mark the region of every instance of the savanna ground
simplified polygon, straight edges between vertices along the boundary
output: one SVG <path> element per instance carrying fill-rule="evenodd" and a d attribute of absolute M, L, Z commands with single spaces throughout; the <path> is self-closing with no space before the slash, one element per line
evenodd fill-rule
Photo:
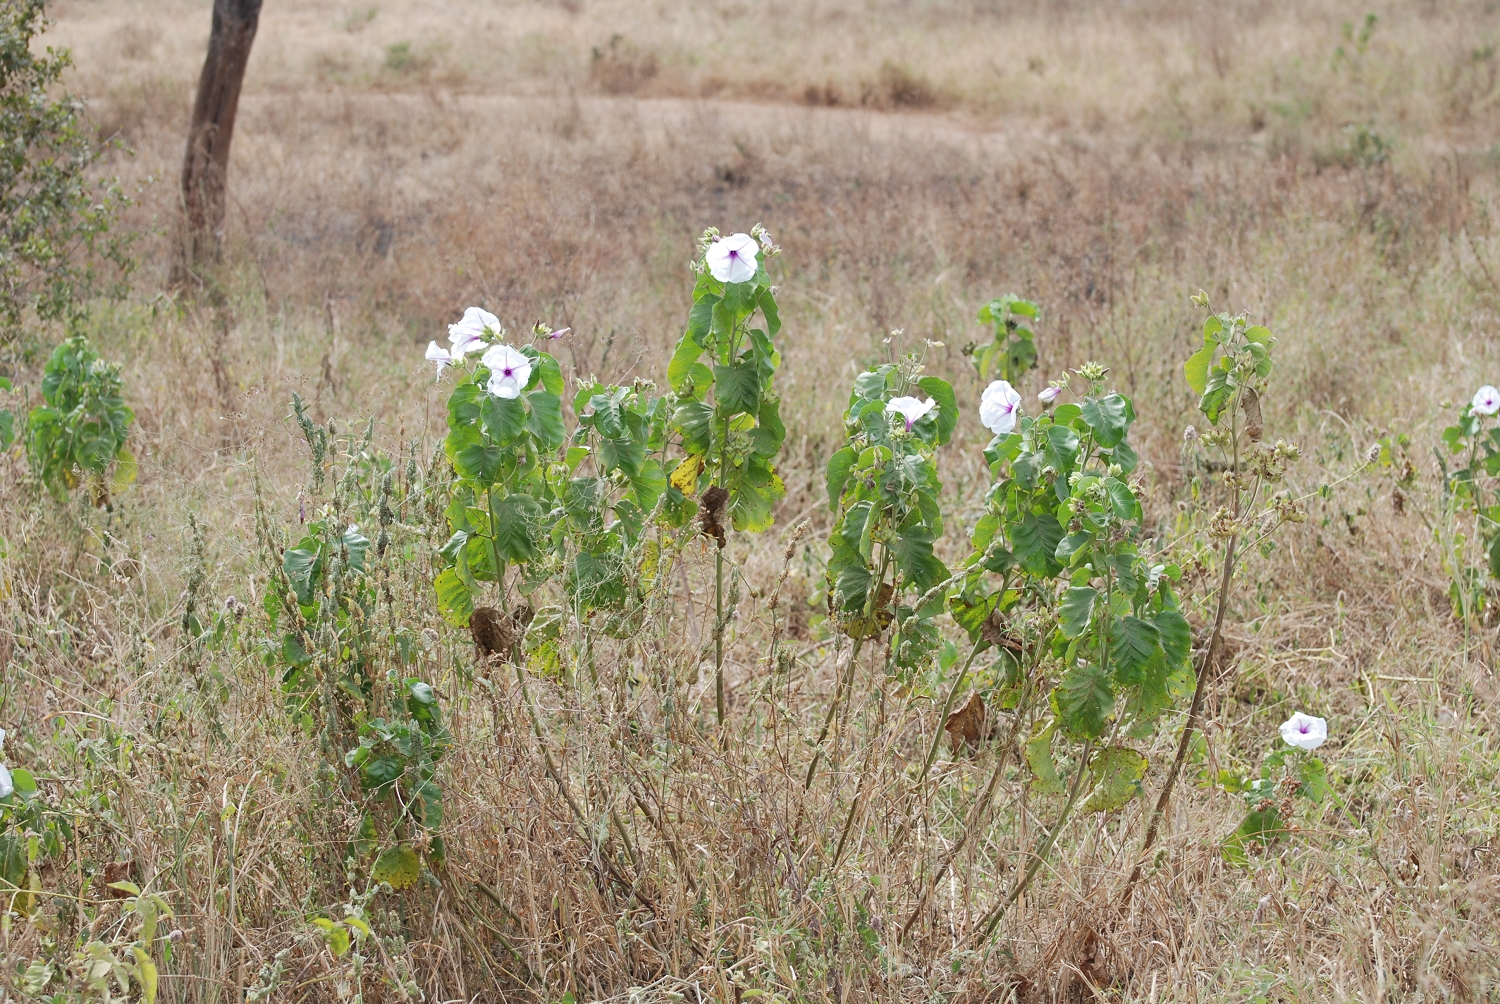
<path fill-rule="evenodd" d="M 42 869 L 43 908 L 4 927 L 4 994 L 23 995 L 17 964 L 87 939 L 132 938 L 104 883 L 124 878 L 164 895 L 182 932 L 159 985 L 168 1000 L 751 999 L 757 990 L 799 1000 L 1484 1001 L 1500 993 L 1500 823 L 1493 620 L 1453 615 L 1451 536 L 1434 449 L 1457 404 L 1500 376 L 1497 354 L 1500 11 L 1486 3 L 817 1 L 266 4 L 236 128 L 223 268 L 188 290 L 167 290 L 177 169 L 210 14 L 206 3 L 65 0 L 45 41 L 69 47 L 100 133 L 128 143 L 111 168 L 141 189 L 126 224 L 141 234 L 130 296 L 94 306 L 94 344 L 123 367 L 141 473 L 111 513 L 56 503 L 27 486 L 18 454 L 0 490 L 0 713 L 8 755 L 81 819 L 68 855 Z M 964 353 L 980 303 L 1016 291 L 1044 307 L 1027 400 L 1063 369 L 1098 359 L 1133 399 L 1155 545 L 1184 566 L 1188 619 L 1205 624 L 1217 568 L 1192 516 L 1213 478 L 1180 445 L 1196 403 L 1181 374 L 1202 322 L 1187 296 L 1203 288 L 1218 306 L 1248 311 L 1280 339 L 1265 426 L 1304 450 L 1289 479 L 1311 516 L 1245 561 L 1230 612 L 1230 655 L 1209 691 L 1208 724 L 1139 892 L 1116 911 L 1150 803 L 1078 818 L 988 947 L 972 935 L 1057 807 L 1018 766 L 1004 774 L 986 830 L 935 876 L 999 750 L 944 750 L 916 813 L 906 780 L 934 732 L 947 668 L 904 690 L 864 666 L 824 774 L 804 795 L 802 775 L 844 652 L 823 615 L 824 466 L 854 374 L 929 339 L 928 368 L 953 380 L 966 412 L 941 460 L 950 528 L 939 553 L 960 557 L 989 482 L 975 410 L 981 383 Z M 386 668 L 432 682 L 456 744 L 443 762 L 445 863 L 409 889 L 366 896 L 369 868 L 349 848 L 361 815 L 337 749 L 291 719 L 265 660 L 263 521 L 278 541 L 319 505 L 290 395 L 355 447 L 373 418 L 372 453 L 427 465 L 443 435 L 444 399 L 421 350 L 471 303 L 523 330 L 539 317 L 573 332 L 554 347 L 569 379 L 661 379 L 688 309 L 693 240 L 705 225 L 742 231 L 759 221 L 776 235 L 783 321 L 784 498 L 771 531 L 731 539 L 730 739 L 712 729 L 711 554 L 690 543 L 660 641 L 610 640 L 591 677 L 530 679 L 548 740 L 539 743 L 515 677 L 477 664 L 471 639 L 437 616 L 428 557 L 447 535 L 414 505 L 380 615 L 412 642 Z M 1327 717 L 1339 797 L 1241 866 L 1221 852 L 1244 807 L 1216 778 L 1253 771 L 1297 709 Z M 366 911 L 377 937 L 336 959 L 310 919 L 343 916 L 349 901 Z M 1153 799 L 1182 723 L 1176 714 L 1148 741 Z M 1318 495 L 1385 439 L 1383 459 Z M 766 661 L 775 622 L 796 658 Z M 908 932 L 906 916 L 934 880 L 937 892 Z M 191 611 L 212 637 L 183 631 Z"/>

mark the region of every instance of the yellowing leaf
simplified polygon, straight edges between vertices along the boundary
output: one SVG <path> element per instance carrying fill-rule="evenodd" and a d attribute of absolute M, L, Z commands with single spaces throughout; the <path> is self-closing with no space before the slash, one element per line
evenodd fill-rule
<path fill-rule="evenodd" d="M 1096 752 L 1091 758 L 1089 766 L 1096 783 L 1080 809 L 1085 812 L 1107 812 L 1120 808 L 1135 798 L 1141 791 L 1143 778 L 1148 766 L 1147 758 L 1134 749 L 1121 746 L 1113 746 Z"/>
<path fill-rule="evenodd" d="M 420 874 L 420 862 L 416 853 L 409 845 L 400 845 L 383 851 L 377 859 L 372 872 L 372 877 L 375 881 L 388 883 L 394 890 L 401 890 L 415 884 Z"/>
<path fill-rule="evenodd" d="M 704 457 L 697 455 L 690 455 L 681 462 L 674 470 L 670 478 L 670 483 L 673 487 L 686 494 L 691 493 L 704 466 Z"/>

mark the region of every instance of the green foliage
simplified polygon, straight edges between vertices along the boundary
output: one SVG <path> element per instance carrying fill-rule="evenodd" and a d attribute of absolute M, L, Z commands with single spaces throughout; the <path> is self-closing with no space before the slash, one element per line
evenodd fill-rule
<path fill-rule="evenodd" d="M 442 723 L 434 692 L 429 685 L 414 677 L 403 680 L 405 717 L 389 721 L 379 716 L 359 723 L 359 745 L 345 753 L 345 765 L 355 771 L 368 808 L 355 835 L 355 854 L 362 856 L 384 842 L 382 828 L 405 840 L 424 831 L 436 833 L 442 822 L 444 806 L 442 789 L 436 779 L 438 763 L 453 744 L 452 736 Z M 392 878 L 381 873 L 390 870 L 392 860 L 404 861 L 401 845 L 385 850 L 376 861 L 372 877 L 377 881 L 388 881 L 396 888 L 402 888 L 410 868 L 400 868 Z M 385 818 L 377 823 L 375 812 Z"/>
<path fill-rule="evenodd" d="M 774 343 L 782 324 L 764 259 L 779 253 L 759 226 L 751 232 L 761 244 L 754 275 L 742 283 L 716 279 L 705 260 L 718 233 L 707 231 L 700 246 L 704 256 L 694 266 L 697 276 L 686 330 L 678 343 L 668 366 L 668 379 L 675 397 L 669 428 L 689 457 L 673 472 L 697 469 L 696 484 L 680 483 L 674 486 L 689 494 L 714 486 L 728 491 L 726 509 L 735 530 L 757 532 L 771 526 L 773 505 L 786 494 L 774 464 L 786 435 L 772 381 L 782 359 Z"/>
<path fill-rule="evenodd" d="M 1037 305 L 1014 294 L 989 301 L 978 311 L 978 320 L 993 327 L 993 339 L 988 345 L 968 347 L 982 380 L 1000 379 L 1015 384 L 1026 371 L 1037 367 L 1038 356 L 1034 341 L 1034 333 L 1026 325 L 1026 321 L 1034 321 L 1041 315 Z"/>
<path fill-rule="evenodd" d="M 434 582 L 440 609 L 451 623 L 465 626 L 485 583 L 514 584 L 524 596 L 557 570 L 546 542 L 549 516 L 561 501 L 554 488 L 553 460 L 565 437 L 560 406 L 565 384 L 555 359 L 530 345 L 517 350 L 530 361 L 528 380 L 514 399 L 489 392 L 490 371 L 481 363 L 464 371 L 448 396 L 448 430 L 443 449 L 456 475 L 446 512 L 451 537 L 440 552 L 443 566 Z"/>
<path fill-rule="evenodd" d="M 1224 840 L 1222 850 L 1225 859 L 1233 864 L 1247 865 L 1251 855 L 1293 832 L 1296 807 L 1301 801 L 1313 806 L 1321 805 L 1333 792 L 1326 766 L 1322 760 L 1301 749 L 1282 746 L 1265 756 L 1258 777 L 1236 776 L 1227 771 L 1220 772 L 1220 784 L 1228 790 L 1240 794 L 1246 806 L 1246 814 L 1240 823 Z"/>
<path fill-rule="evenodd" d="M 72 335 L 55 349 L 44 368 L 41 390 L 43 404 L 32 409 L 27 417 L 26 444 L 31 470 L 54 497 L 61 499 L 67 491 L 85 485 L 95 505 L 109 505 L 112 490 L 117 492 L 135 480 L 136 464 L 126 445 L 135 413 L 124 403 L 118 366 L 100 359 L 83 334 Z M 114 477 L 105 481 L 112 468 Z"/>
<path fill-rule="evenodd" d="M 1063 385 L 1085 384 L 1082 396 L 1036 417 L 1023 416 L 1015 432 L 994 438 L 985 451 L 995 478 L 949 605 L 958 623 L 980 647 L 1002 644 L 1025 651 L 1028 667 L 1047 662 L 1054 682 L 1048 703 L 1050 718 L 1026 745 L 1027 760 L 1042 790 L 1063 790 L 1053 753 L 1058 743 L 1081 744 L 1091 781 L 1082 807 L 1087 811 L 1111 811 L 1137 795 L 1147 765 L 1143 755 L 1109 737 L 1150 735 L 1157 720 L 1192 683 L 1187 626 L 1173 588 L 1177 569 L 1148 562 L 1139 549 L 1142 515 L 1138 486 L 1129 479 L 1138 461 L 1127 439 L 1136 412 L 1124 395 L 1104 392 L 1104 368 L 1087 363 Z"/>
<path fill-rule="evenodd" d="M 1442 472 L 1444 518 L 1434 529 L 1443 543 L 1450 580 L 1450 595 L 1455 613 L 1475 615 L 1487 605 L 1493 588 L 1485 588 L 1484 579 L 1500 580 L 1500 461 L 1500 425 L 1487 407 L 1475 409 L 1483 396 L 1494 388 L 1485 388 L 1460 410 L 1455 424 L 1444 429 L 1441 436 L 1445 450 L 1436 451 Z M 1470 532 L 1478 541 L 1483 562 L 1482 569 L 1470 568 L 1464 554 L 1467 535 L 1459 528 L 1460 520 L 1473 524 Z"/>
<path fill-rule="evenodd" d="M 951 573 L 933 551 L 944 530 L 939 498 L 942 486 L 934 462 L 936 447 L 947 439 L 956 422 L 957 402 L 949 384 L 935 377 L 920 377 L 921 361 L 913 354 L 897 365 L 887 364 L 857 376 L 844 417 L 846 443 L 829 459 L 826 475 L 829 497 L 837 518 L 829 534 L 830 555 L 827 568 L 828 607 L 843 632 L 853 638 L 878 636 L 894 621 L 899 624 L 892 642 L 892 667 L 898 671 L 912 671 L 927 662 L 939 641 L 933 619 L 942 612 L 942 595 L 938 589 Z M 937 405 L 909 422 L 893 399 L 915 404 L 910 392 L 928 393 Z"/>
<path fill-rule="evenodd" d="M 0 284 L 7 292 L 0 300 L 0 346 L 13 346 L 28 310 L 43 320 L 63 319 L 74 329 L 95 282 L 94 265 L 102 258 L 128 270 L 128 237 L 110 233 L 114 219 L 129 202 L 115 181 L 98 184 L 91 179 L 102 152 L 92 141 L 82 102 L 61 89 L 64 74 L 71 64 L 69 52 L 39 47 L 35 36 L 46 28 L 44 0 L 17 0 L 0 7 Z"/>

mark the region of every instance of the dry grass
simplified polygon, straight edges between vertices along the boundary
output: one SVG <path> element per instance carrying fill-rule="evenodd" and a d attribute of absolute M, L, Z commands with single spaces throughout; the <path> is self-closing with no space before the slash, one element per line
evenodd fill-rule
<path fill-rule="evenodd" d="M 136 147 L 122 172 L 155 176 L 131 222 L 145 230 L 143 278 L 127 303 L 98 307 L 96 341 L 126 368 L 142 475 L 114 517 L 52 505 L 7 476 L 0 511 L 0 711 L 9 762 L 37 767 L 53 797 L 90 812 L 66 865 L 46 873 L 47 890 L 73 896 L 113 868 L 166 893 L 185 934 L 161 992 L 172 1001 L 232 1001 L 284 952 L 275 1001 L 348 999 L 349 968 L 321 950 L 307 921 L 350 897 L 343 856 L 359 810 L 336 754 L 289 722 L 259 654 L 264 577 L 251 526 L 257 476 L 274 525 L 295 532 L 308 471 L 286 404 L 294 389 L 343 430 L 373 417 L 380 451 L 432 453 L 443 409 L 419 348 L 464 305 L 478 301 L 518 328 L 538 317 L 575 329 L 559 353 L 571 377 L 660 377 L 688 305 L 684 264 L 700 227 L 768 224 L 784 248 L 786 498 L 773 531 L 731 545 L 739 592 L 729 657 L 734 735 L 724 751 L 712 733 L 712 677 L 700 664 L 711 563 L 694 543 L 651 631 L 598 644 L 599 683 L 529 682 L 577 813 L 560 797 L 513 676 L 476 667 L 468 640 L 437 621 L 426 576 L 431 526 L 407 536 L 380 618 L 422 640 L 410 672 L 435 682 L 457 744 L 446 764 L 448 868 L 370 905 L 382 943 L 366 951 L 365 1000 L 628 999 L 747 999 L 733 984 L 806 1000 L 1493 1001 L 1500 972 L 1495 633 L 1455 622 L 1433 522 L 1440 518 L 1431 449 L 1450 400 L 1495 377 L 1500 235 L 1495 234 L 1495 16 L 1472 4 L 1375 4 L 1376 30 L 1360 44 L 1361 9 L 1338 4 L 622 3 L 283 5 L 265 11 L 235 143 L 225 305 L 159 295 L 182 133 L 208 20 L 200 4 L 59 3 L 54 41 L 72 46 L 102 128 Z M 889 330 L 946 342 L 933 361 L 972 400 L 980 387 L 961 352 L 980 301 L 1015 289 L 1046 306 L 1033 394 L 1047 375 L 1096 357 L 1136 399 L 1158 539 L 1193 570 L 1194 477 L 1177 444 L 1194 405 L 1179 375 L 1197 323 L 1185 295 L 1199 288 L 1266 321 L 1282 341 L 1267 428 L 1305 448 L 1294 484 L 1312 493 L 1383 434 L 1407 433 L 1420 478 L 1397 508 L 1389 471 L 1367 473 L 1315 500 L 1312 520 L 1245 565 L 1235 609 L 1233 670 L 1214 686 L 1202 768 L 1176 799 L 1162 852 L 1128 914 L 1109 908 L 1141 835 L 1142 805 L 1077 822 L 986 954 L 967 940 L 1055 806 L 1007 771 L 990 821 L 942 877 L 933 875 L 1000 750 L 943 758 L 929 786 L 910 797 L 911 767 L 936 727 L 931 701 L 862 672 L 829 769 L 804 796 L 800 780 L 841 656 L 818 622 L 824 462 L 853 373 L 893 352 Z M 1218 852 L 1241 803 L 1210 783 L 1218 770 L 1252 770 L 1294 706 L 1329 716 L 1343 802 L 1243 870 Z M 252 609 L 217 647 L 194 644 L 178 629 L 190 572 L 189 512 L 206 528 L 206 609 L 237 597 Z M 0 936 L 8 960 L 119 921 L 107 903 L 80 916 L 61 898 Z M 944 459 L 953 553 L 987 486 L 970 415 Z M 775 615 L 798 658 L 780 667 L 766 660 Z M 1194 623 L 1204 620 L 1212 568 L 1188 576 Z M 1166 727 L 1151 744 L 1153 793 L 1176 738 Z M 937 891 L 908 940 L 898 930 L 934 877 Z M 783 550 L 802 517 L 812 528 L 784 567 Z"/>

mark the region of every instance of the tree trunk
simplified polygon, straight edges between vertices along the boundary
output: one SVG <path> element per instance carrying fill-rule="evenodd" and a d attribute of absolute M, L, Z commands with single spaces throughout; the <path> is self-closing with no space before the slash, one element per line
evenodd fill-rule
<path fill-rule="evenodd" d="M 199 80 L 188 137 L 182 175 L 184 230 L 174 273 L 179 282 L 189 279 L 198 264 L 215 262 L 220 251 L 225 210 L 227 165 L 241 88 L 258 23 L 261 0 L 214 0 L 211 35 L 207 55 Z"/>

